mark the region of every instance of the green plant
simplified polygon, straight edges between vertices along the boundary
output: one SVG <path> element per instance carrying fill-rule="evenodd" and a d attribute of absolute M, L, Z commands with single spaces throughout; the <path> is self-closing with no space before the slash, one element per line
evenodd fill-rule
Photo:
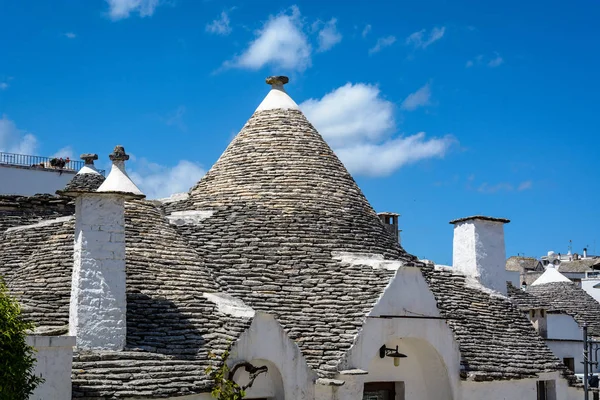
<path fill-rule="evenodd" d="M 219 400 L 240 400 L 244 398 L 246 389 L 252 386 L 257 376 L 268 371 L 267 366 L 256 367 L 246 361 L 235 365 L 233 369 L 230 370 L 226 362 L 229 356 L 229 351 L 225 351 L 218 362 L 221 367 L 214 369 L 211 367 L 206 368 L 206 373 L 211 376 L 214 382 L 213 388 L 211 392 L 212 396 Z M 232 380 L 237 370 L 242 367 L 249 373 L 250 379 L 246 385 L 241 386 Z M 211 353 L 210 357 L 215 359 L 218 357 Z"/>
<path fill-rule="evenodd" d="M 25 320 L 21 313 L 21 309 L 17 301 L 10 296 L 4 281 L 0 277 L 0 398 L 4 400 L 27 400 L 38 385 L 45 380 L 34 375 L 35 355 L 35 348 L 26 344 L 26 331 L 33 329 L 33 324 Z"/>

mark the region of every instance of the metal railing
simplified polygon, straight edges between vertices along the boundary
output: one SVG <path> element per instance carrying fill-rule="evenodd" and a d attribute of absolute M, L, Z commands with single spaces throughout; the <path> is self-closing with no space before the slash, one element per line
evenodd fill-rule
<path fill-rule="evenodd" d="M 53 169 L 67 171 L 79 171 L 84 165 L 84 161 L 79 161 L 71 160 L 62 167 L 52 165 L 52 160 L 56 158 L 27 155 L 10 153 L 0 152 L 0 165 L 6 165 L 23 166 L 33 168 L 40 168 Z M 105 175 L 105 170 L 99 170 L 97 171 L 103 175 Z"/>

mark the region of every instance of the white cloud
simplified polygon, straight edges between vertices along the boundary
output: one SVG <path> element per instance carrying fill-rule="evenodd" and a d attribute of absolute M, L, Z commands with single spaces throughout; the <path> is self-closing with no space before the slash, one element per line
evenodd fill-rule
<path fill-rule="evenodd" d="M 330 49 L 337 44 L 342 41 L 342 36 L 337 29 L 336 25 L 337 19 L 333 18 L 326 23 L 323 28 L 319 31 L 318 36 L 318 52 L 322 52 L 326 51 Z"/>
<path fill-rule="evenodd" d="M 0 82 L 0 90 L 6 90 L 9 86 L 10 85 L 6 82 Z"/>
<path fill-rule="evenodd" d="M 226 11 L 222 11 L 219 18 L 216 19 L 206 26 L 206 31 L 210 33 L 221 35 L 225 36 L 230 34 L 232 30 L 230 26 L 230 20 Z"/>
<path fill-rule="evenodd" d="M 495 58 L 491 59 L 488 63 L 488 67 L 494 68 L 499 66 L 504 63 L 504 61 L 502 57 L 501 57 L 497 52 Z"/>
<path fill-rule="evenodd" d="M 181 130 L 181 131 L 186 132 L 187 130 L 187 126 L 184 121 L 183 117 L 187 110 L 185 106 L 181 105 L 174 111 L 168 114 L 164 120 L 165 124 L 168 126 L 174 126 Z"/>
<path fill-rule="evenodd" d="M 16 124 L 5 115 L 0 118 L 0 152 L 12 153 L 30 155 L 35 155 L 38 147 L 38 142 L 35 136 L 32 134 L 17 128 Z"/>
<path fill-rule="evenodd" d="M 367 24 L 364 28 L 362 32 L 362 37 L 364 38 L 368 35 L 372 28 L 373 27 L 369 24 Z"/>
<path fill-rule="evenodd" d="M 128 18 L 131 13 L 138 13 L 140 17 L 152 16 L 156 8 L 159 4 L 159 0 L 106 0 L 109 6 L 109 17 L 113 20 L 118 20 Z"/>
<path fill-rule="evenodd" d="M 502 182 L 494 184 L 490 184 L 484 181 L 477 189 L 478 192 L 491 194 L 499 192 L 511 192 L 515 191 L 515 187 L 513 184 L 506 182 Z M 532 188 L 532 181 L 529 180 L 521 182 L 516 188 L 516 191 L 523 191 L 528 190 Z"/>
<path fill-rule="evenodd" d="M 484 57 L 484 55 L 477 55 L 474 59 L 466 61 L 465 68 L 472 68 L 470 67 L 485 65 L 491 68 L 497 67 L 503 64 L 504 60 L 496 51 L 493 58 L 489 57 Z"/>
<path fill-rule="evenodd" d="M 336 149 L 337 154 L 349 171 L 362 175 L 373 176 L 386 176 L 403 166 L 426 159 L 443 157 L 455 140 L 450 136 L 439 138 L 426 139 L 424 131 L 413 135 L 388 140 L 380 144 L 362 143 Z"/>
<path fill-rule="evenodd" d="M 479 186 L 477 190 L 478 191 L 484 193 L 495 193 L 503 191 L 510 192 L 508 191 L 513 191 L 514 189 L 513 185 L 509 183 L 503 182 L 492 185 L 491 185 L 486 182 L 485 182 Z"/>
<path fill-rule="evenodd" d="M 77 37 L 77 35 L 75 33 L 71 32 L 67 32 L 63 34 L 65 35 L 64 36 L 70 39 L 73 39 Z"/>
<path fill-rule="evenodd" d="M 428 36 L 425 29 L 412 33 L 406 40 L 406 45 L 411 45 L 418 49 L 419 48 L 424 49 L 426 48 L 443 37 L 445 33 L 445 27 L 437 28 L 439 27 L 435 27 L 429 32 Z"/>
<path fill-rule="evenodd" d="M 519 185 L 517 189 L 518 191 L 522 191 L 526 190 L 531 189 L 533 185 L 532 186 L 532 181 L 528 180 L 530 181 L 524 181 Z"/>
<path fill-rule="evenodd" d="M 368 50 L 369 54 L 373 54 L 378 52 L 382 50 L 383 48 L 391 46 L 392 44 L 396 42 L 396 37 L 390 35 L 390 36 L 378 38 L 377 42 L 376 42 L 375 46 Z"/>
<path fill-rule="evenodd" d="M 71 146 L 67 146 L 60 149 L 49 158 L 55 158 L 53 157 L 60 158 L 58 157 L 67 158 L 73 160 L 75 159 L 74 154 L 74 152 Z"/>
<path fill-rule="evenodd" d="M 378 139 L 395 128 L 394 113 L 394 104 L 380 97 L 380 91 L 377 86 L 360 83 L 354 84 L 348 83 L 323 96 L 321 99 L 309 99 L 300 104 L 300 107 L 307 117 L 332 146 L 340 146 L 348 141 L 365 140 L 374 140 Z"/>
<path fill-rule="evenodd" d="M 242 54 L 237 56 L 232 60 L 224 63 L 223 67 L 236 67 L 257 70 L 268 64 L 282 69 L 303 71 L 311 65 L 311 47 L 303 30 L 303 25 L 298 7 L 292 6 L 288 11 L 269 18 L 260 30 L 256 32 L 256 37 Z"/>
<path fill-rule="evenodd" d="M 300 108 L 334 150 L 351 173 L 360 175 L 377 176 L 387 175 L 405 165 L 429 158 L 443 156 L 455 140 L 451 137 L 426 139 L 425 133 L 421 132 L 407 137 L 391 137 L 395 131 L 394 104 L 381 97 L 379 87 L 362 83 L 353 84 L 349 83 L 317 99 L 310 99 L 300 104 Z"/>
<path fill-rule="evenodd" d="M 187 192 L 206 172 L 199 164 L 185 160 L 179 161 L 177 165 L 170 167 L 150 162 L 143 158 L 129 163 L 128 167 L 129 171 L 128 173 L 133 181 L 149 199 L 154 199 L 167 197 L 174 193 Z"/>
<path fill-rule="evenodd" d="M 416 92 L 409 94 L 403 102 L 402 101 L 401 107 L 403 110 L 412 111 L 420 107 L 430 105 L 430 99 L 431 95 L 430 84 L 428 83 L 416 91 Z"/>

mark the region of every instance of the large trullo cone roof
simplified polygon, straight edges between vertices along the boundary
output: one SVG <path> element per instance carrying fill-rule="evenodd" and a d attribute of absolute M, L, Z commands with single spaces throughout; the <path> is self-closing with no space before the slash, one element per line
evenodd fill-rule
<path fill-rule="evenodd" d="M 261 222 L 265 226 L 276 221 L 281 222 L 286 219 L 286 225 L 278 225 L 277 232 L 295 237 L 305 236 L 316 241 L 325 241 L 334 247 L 350 251 L 386 254 L 394 258 L 404 255 L 394 238 L 385 230 L 375 212 L 347 170 L 332 150 L 280 85 L 274 84 L 268 95 L 212 168 L 190 192 L 187 209 L 208 209 L 223 207 L 234 207 L 237 217 Z M 236 236 L 243 232 L 238 230 L 232 234 Z"/>
<path fill-rule="evenodd" d="M 384 259 L 402 262 L 387 262 L 387 267 L 417 260 L 407 254 L 387 231 L 353 179 L 338 158 L 280 85 L 276 85 L 212 168 L 191 191 L 188 200 L 166 208 L 199 218 L 188 224 L 182 220 L 180 231 L 202 256 L 205 264 L 212 272 L 221 290 L 242 300 L 254 309 L 275 315 L 291 339 L 295 340 L 312 368 L 322 376 L 336 375 L 338 362 L 352 344 L 365 317 L 383 293 L 395 271 L 384 266 Z M 315 335 L 315 330 L 346 332 L 333 342 L 328 335 Z M 333 315 L 323 314 L 333 309 L 337 311 Z"/>

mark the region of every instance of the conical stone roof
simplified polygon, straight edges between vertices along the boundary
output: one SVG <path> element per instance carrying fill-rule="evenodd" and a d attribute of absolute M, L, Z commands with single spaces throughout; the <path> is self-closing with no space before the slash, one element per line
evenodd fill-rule
<path fill-rule="evenodd" d="M 172 220 L 177 221 L 178 229 L 196 249 L 215 278 L 220 290 L 240 299 L 256 310 L 274 314 L 290 338 L 296 341 L 308 363 L 321 376 L 335 376 L 339 360 L 351 346 L 368 313 L 380 297 L 396 271 L 383 265 L 417 265 L 416 258 L 406 253 L 384 226 L 342 163 L 280 85 L 275 86 L 212 168 L 191 191 L 187 200 L 165 206 L 167 215 L 174 211 Z"/>
<path fill-rule="evenodd" d="M 274 85 L 273 89 L 211 169 L 191 191 L 185 208 L 189 210 L 231 208 L 236 210 L 236 214 L 262 221 L 266 224 L 286 222 L 287 234 L 294 238 L 308 237 L 313 241 L 326 241 L 337 249 L 355 252 L 384 254 L 392 258 L 412 257 L 405 254 L 396 241 L 385 229 L 377 215 L 343 164 L 281 86 Z"/>

